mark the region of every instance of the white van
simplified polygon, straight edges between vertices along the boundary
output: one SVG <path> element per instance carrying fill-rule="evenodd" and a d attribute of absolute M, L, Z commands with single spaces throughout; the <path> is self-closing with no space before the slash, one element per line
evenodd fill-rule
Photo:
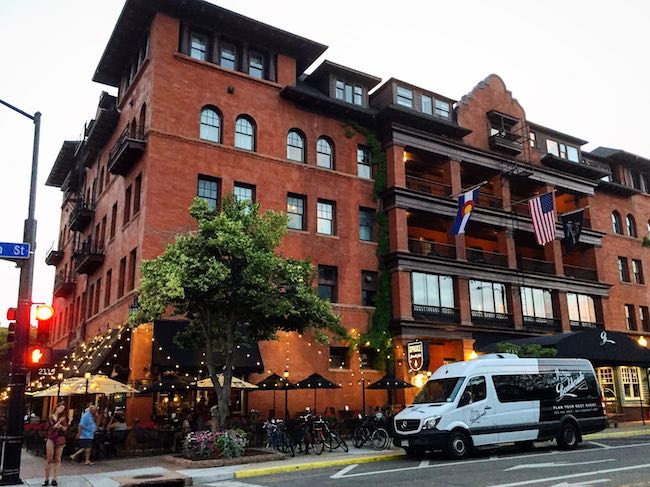
<path fill-rule="evenodd" d="M 582 439 L 582 435 L 603 430 L 607 425 L 599 387 L 593 367 L 586 359 L 545 359 L 519 358 L 513 354 L 489 354 L 470 361 L 453 363 L 443 366 L 436 370 L 416 397 L 413 403 L 394 417 L 394 444 L 405 449 L 408 455 L 417 455 L 429 450 L 445 450 L 450 457 L 458 459 L 465 457 L 473 447 L 513 442 L 523 448 L 530 448 L 534 442 L 556 438 L 561 449 L 574 449 Z"/>

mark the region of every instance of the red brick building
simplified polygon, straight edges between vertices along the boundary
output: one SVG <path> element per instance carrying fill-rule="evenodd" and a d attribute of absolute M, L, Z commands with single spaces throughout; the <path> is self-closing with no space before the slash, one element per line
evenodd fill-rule
<path fill-rule="evenodd" d="M 128 0 L 92 79 L 119 90 L 116 97 L 102 93 L 94 120 L 86 125 L 83 140 L 64 142 L 46 183 L 63 189 L 59 246 L 46 257 L 57 269 L 53 298 L 59 312 L 52 336 L 53 347 L 71 349 L 125 323 L 136 296 L 141 260 L 155 258 L 175 235 L 193 229 L 187 209 L 197 194 L 215 206 L 227 194 L 256 201 L 262 208 L 289 212 L 289 231 L 279 251 L 294 258 L 309 258 L 318 269 L 319 292 L 330 300 L 351 333 L 365 332 L 373 312 L 378 275 L 376 211 L 388 216 L 389 253 L 385 262 L 391 278 L 396 375 L 412 381 L 404 360 L 404 346 L 415 338 L 428 341 L 431 371 L 446 361 L 467 359 L 478 345 L 523 337 L 598 328 L 638 335 L 650 332 L 647 289 L 643 275 L 650 249 L 643 245 L 650 215 L 650 161 L 623 151 L 601 148 L 590 153 L 580 149 L 586 141 L 531 122 L 498 75 L 490 75 L 459 101 L 393 78 L 379 86 L 381 79 L 326 60 L 307 75 L 305 71 L 327 47 L 201 1 Z M 282 335 L 278 341 L 259 344 L 261 359 L 242 366 L 253 382 L 271 372 L 289 372 L 289 380 L 300 380 L 315 371 L 342 385 L 318 403 L 336 409 L 361 409 L 360 379 L 375 380 L 384 372 L 371 369 L 373 350 L 349 351 L 345 342 L 321 347 L 308 336 Z M 553 190 L 558 214 L 586 208 L 579 246 L 569 252 L 558 238 L 544 246 L 536 245 L 526 199 Z M 158 323 L 133 332 L 129 364 L 122 363 L 123 379 L 148 385 L 176 366 L 154 357 L 163 340 Z M 648 396 L 645 370 L 615 366 L 601 375 L 616 378 L 616 401 L 620 408 Z M 479 198 L 464 236 L 450 233 L 457 209 L 456 197 L 464 190 L 481 184 Z M 376 172 L 369 136 L 380 142 L 386 157 L 387 188 L 378 200 L 373 197 Z M 266 411 L 274 406 L 268 394 L 252 393 L 248 405 Z M 312 403 L 312 394 L 291 391 L 290 407 L 297 410 Z M 383 405 L 386 393 L 368 391 L 368 405 Z M 115 367 L 106 352 L 94 369 Z M 144 414 L 152 399 L 139 399 L 138 414 Z M 407 402 L 415 392 L 408 391 L 396 399 Z"/>

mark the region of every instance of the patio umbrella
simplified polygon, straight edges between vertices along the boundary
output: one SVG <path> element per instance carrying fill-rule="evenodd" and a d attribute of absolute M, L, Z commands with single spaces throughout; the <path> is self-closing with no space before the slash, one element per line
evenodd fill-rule
<path fill-rule="evenodd" d="M 318 411 L 317 410 L 316 404 L 316 389 L 330 389 L 339 388 L 340 386 L 334 383 L 317 373 L 315 373 L 297 383 L 296 384 L 296 389 L 314 389 L 314 412 Z"/>
<path fill-rule="evenodd" d="M 401 380 L 396 377 L 392 374 L 386 374 L 385 376 L 373 383 L 365 387 L 365 381 L 363 384 L 364 388 L 363 393 L 363 402 L 364 414 L 365 412 L 365 388 L 375 390 L 385 390 L 389 391 L 414 387 L 413 385 L 407 382 Z M 389 393 L 388 403 L 392 403 L 391 398 Z"/>
<path fill-rule="evenodd" d="M 248 390 L 258 389 L 258 386 L 255 385 L 236 377 L 231 377 L 231 388 L 235 389 L 239 389 Z M 212 389 L 213 387 L 211 378 L 208 378 L 200 380 L 196 383 L 197 388 L 204 389 Z M 224 381 L 223 374 L 218 375 L 220 385 L 223 386 Z"/>
<path fill-rule="evenodd" d="M 180 378 L 176 376 L 166 376 L 142 386 L 141 391 L 149 393 L 154 392 L 181 392 L 193 388 L 189 381 Z"/>
<path fill-rule="evenodd" d="M 111 379 L 104 375 L 95 375 L 87 379 L 80 377 L 72 377 L 64 380 L 59 384 L 51 386 L 43 390 L 34 393 L 33 397 L 49 397 L 77 395 L 89 393 L 92 394 L 103 394 L 107 395 L 119 393 L 136 393 L 140 391 L 127 385 Z"/>
<path fill-rule="evenodd" d="M 269 376 L 257 384 L 258 388 L 257 391 L 267 390 L 271 390 L 274 392 L 273 401 L 273 409 L 275 412 L 275 391 L 284 389 L 285 393 L 285 422 L 288 418 L 288 390 L 296 388 L 295 384 L 291 383 L 288 379 L 282 377 L 274 373 Z"/>

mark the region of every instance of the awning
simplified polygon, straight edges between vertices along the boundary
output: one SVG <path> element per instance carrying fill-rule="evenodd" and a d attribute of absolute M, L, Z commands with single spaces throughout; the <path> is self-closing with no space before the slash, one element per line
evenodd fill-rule
<path fill-rule="evenodd" d="M 192 369 L 199 369 L 207 364 L 205 349 L 185 349 L 176 344 L 174 337 L 188 325 L 186 320 L 155 320 L 154 325 L 152 352 L 152 367 L 160 367 L 166 369 L 178 368 L 183 370 Z M 263 372 L 264 368 L 258 345 L 256 343 L 248 348 L 240 347 L 235 350 L 234 357 L 235 374 L 240 375 L 250 373 L 258 373 Z M 223 366 L 223 357 L 217 354 L 216 360 L 217 370 Z"/>
<path fill-rule="evenodd" d="M 534 344 L 546 347 L 551 347 L 557 349 L 557 357 L 564 358 L 583 358 L 589 360 L 595 365 L 633 365 L 645 367 L 650 367 L 650 350 L 642 346 L 633 338 L 623 333 L 614 331 L 594 329 L 578 332 L 572 332 L 552 335 L 548 335 L 503 341 L 498 343 L 510 343 L 517 345 Z M 497 351 L 498 342 L 479 348 L 480 352 L 493 352 Z"/>

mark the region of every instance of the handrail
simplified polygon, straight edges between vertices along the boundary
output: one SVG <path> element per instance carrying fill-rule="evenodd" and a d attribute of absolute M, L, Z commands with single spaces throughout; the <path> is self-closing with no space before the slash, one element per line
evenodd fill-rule
<path fill-rule="evenodd" d="M 506 254 L 497 253 L 493 252 L 485 251 L 477 249 L 468 248 L 466 249 L 467 261 L 475 263 L 481 263 L 499 266 L 504 267 L 508 267 L 508 259 Z"/>
<path fill-rule="evenodd" d="M 406 179 L 406 186 L 407 188 L 427 193 L 438 196 L 446 197 L 450 198 L 452 193 L 450 185 L 440 182 L 407 174 Z"/>
<path fill-rule="evenodd" d="M 565 264 L 564 269 L 565 275 L 580 279 L 596 281 L 598 280 L 597 273 L 596 269 L 592 268 L 587 268 L 583 267 L 573 266 Z"/>
<path fill-rule="evenodd" d="M 456 259 L 456 250 L 455 246 L 424 239 L 409 238 L 408 240 L 409 250 L 411 253 L 435 257 L 442 257 L 452 259 Z"/>

